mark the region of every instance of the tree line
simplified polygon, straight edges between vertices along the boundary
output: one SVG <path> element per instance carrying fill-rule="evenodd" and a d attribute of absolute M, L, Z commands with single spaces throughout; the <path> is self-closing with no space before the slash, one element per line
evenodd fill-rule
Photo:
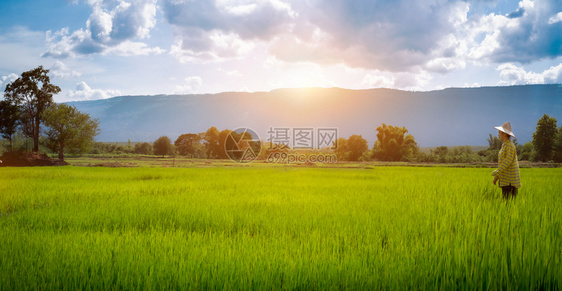
<path fill-rule="evenodd" d="M 338 148 L 335 150 L 340 161 L 395 161 L 416 162 L 449 163 L 496 162 L 503 142 L 496 136 L 489 134 L 487 149 L 476 151 L 470 146 L 457 146 L 453 147 L 441 146 L 430 149 L 429 153 L 420 151 L 415 139 L 406 128 L 383 124 L 377 128 L 376 141 L 372 149 L 368 148 L 366 140 L 359 135 L 352 135 L 348 139 L 342 138 L 338 139 Z M 522 145 L 518 144 L 516 139 L 512 140 L 516 144 L 518 159 L 538 162 L 562 162 L 562 126 L 557 127 L 557 120 L 546 114 L 538 120 L 532 141 Z"/>
<path fill-rule="evenodd" d="M 487 140 L 488 148 L 476 151 L 470 146 L 457 146 L 453 147 L 441 146 L 430 149 L 429 152 L 422 152 L 418 146 L 413 135 L 408 134 L 408 130 L 404 127 L 383 124 L 376 128 L 376 141 L 373 147 L 369 148 L 367 140 L 360 135 L 353 135 L 348 138 L 338 138 L 333 146 L 334 149 L 299 150 L 303 153 L 315 154 L 333 152 L 337 157 L 338 161 L 393 161 L 416 162 L 445 163 L 462 163 L 497 162 L 502 143 L 497 136 L 490 134 Z M 191 158 L 210 159 L 226 159 L 225 140 L 232 131 L 228 129 L 219 130 L 215 127 L 210 127 L 207 131 L 199 133 L 188 133 L 180 135 L 174 142 L 168 136 L 163 136 L 151 143 L 146 142 L 136 143 L 133 147 L 131 141 L 126 145 L 99 143 L 95 144 L 93 153 L 130 154 L 155 155 L 163 156 L 170 155 L 179 155 Z M 556 127 L 556 119 L 545 114 L 538 122 L 532 141 L 521 145 L 514 138 L 519 160 L 562 162 L 562 127 Z M 271 152 L 292 151 L 289 147 L 280 148 L 270 142 L 262 142 L 262 150 L 258 159 L 266 159 Z"/>
<path fill-rule="evenodd" d="M 190 158 L 209 159 L 228 159 L 225 148 L 233 147 L 226 142 L 228 134 L 235 135 L 238 134 L 228 129 L 220 130 L 213 126 L 204 132 L 198 133 L 191 133 L 181 134 L 174 142 L 167 136 L 162 136 L 151 143 L 146 142 L 132 143 L 128 141 L 127 145 L 121 145 L 117 143 L 95 143 L 92 153 L 97 154 L 134 154 L 163 156 L 178 155 L 185 156 Z"/>

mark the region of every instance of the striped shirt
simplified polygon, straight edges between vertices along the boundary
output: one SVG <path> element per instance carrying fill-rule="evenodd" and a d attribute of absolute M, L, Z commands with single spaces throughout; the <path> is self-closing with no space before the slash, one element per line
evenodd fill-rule
<path fill-rule="evenodd" d="M 521 188 L 518 159 L 517 160 L 516 148 L 511 140 L 508 140 L 502 144 L 502 147 L 498 155 L 498 169 L 494 171 L 491 175 L 499 179 L 498 187 L 509 186 L 513 186 L 517 188 Z"/>

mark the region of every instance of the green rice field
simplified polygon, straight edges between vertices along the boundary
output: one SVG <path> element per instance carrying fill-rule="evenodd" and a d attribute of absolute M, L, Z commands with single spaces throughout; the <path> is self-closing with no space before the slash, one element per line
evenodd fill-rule
<path fill-rule="evenodd" d="M 529 168 L 521 169 L 523 187 L 515 201 L 502 201 L 500 188 L 492 185 L 491 168 L 393 167 L 349 168 L 296 167 L 291 166 L 168 168 L 65 167 L 44 168 L 0 168 L 0 290 L 164 290 L 177 289 L 278 290 L 467 289 L 562 289 L 562 168 L 545 169 Z"/>

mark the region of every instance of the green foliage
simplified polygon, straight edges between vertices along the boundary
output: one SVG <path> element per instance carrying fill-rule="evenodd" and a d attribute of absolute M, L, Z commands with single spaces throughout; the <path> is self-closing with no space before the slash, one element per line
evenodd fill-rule
<path fill-rule="evenodd" d="M 489 138 L 487 140 L 489 146 L 488 150 L 500 150 L 502 146 L 503 142 L 496 136 L 494 136 L 491 134 L 489 134 Z"/>
<path fill-rule="evenodd" d="M 431 153 L 431 155 L 435 156 L 436 162 L 446 163 L 446 156 L 448 153 L 448 147 L 444 146 L 440 146 L 430 151 Z"/>
<path fill-rule="evenodd" d="M 500 190 L 491 184 L 490 169 L 379 167 L 371 169 L 218 167 L 189 169 L 167 168 L 128 168 L 57 167 L 53 168 L 0 168 L 0 290 L 49 290 L 58 289 L 81 290 L 216 290 L 481 290 L 562 290 L 562 244 L 561 169 L 520 169 L 526 182 L 515 201 L 502 201 Z"/>
<path fill-rule="evenodd" d="M 184 134 L 180 135 L 174 143 L 176 149 L 180 155 L 186 156 L 194 158 L 206 158 L 206 153 L 204 145 L 201 143 L 203 134 L 194 134 L 190 133 L 188 134 Z"/>
<path fill-rule="evenodd" d="M 553 153 L 557 132 L 556 118 L 550 117 L 545 113 L 542 118 L 541 117 L 537 123 L 536 131 L 533 134 L 533 138 L 532 142 L 536 151 L 536 159 L 542 161 L 548 161 L 552 160 L 554 152 Z"/>
<path fill-rule="evenodd" d="M 358 161 L 371 161 L 373 157 L 373 151 L 368 149 L 364 151 L 361 157 L 359 157 Z"/>
<path fill-rule="evenodd" d="M 414 138 L 411 134 L 405 135 L 408 131 L 405 127 L 399 127 L 383 124 L 377 128 L 377 140 L 373 148 L 374 157 L 379 160 L 389 161 L 412 160 L 419 150 Z"/>
<path fill-rule="evenodd" d="M 153 144 L 153 153 L 156 155 L 164 156 L 165 155 L 172 155 L 174 152 L 174 147 L 172 144 L 170 139 L 166 136 L 162 136 L 157 139 Z"/>
<path fill-rule="evenodd" d="M 477 153 L 483 162 L 490 162 L 497 163 L 498 161 L 498 155 L 500 150 L 481 150 Z"/>
<path fill-rule="evenodd" d="M 30 150 L 33 146 L 32 140 L 23 134 L 23 131 L 19 128 L 18 128 L 15 133 L 12 137 L 12 143 L 14 152 L 15 151 L 25 151 Z"/>
<path fill-rule="evenodd" d="M 335 142 L 335 149 L 334 151 L 337 157 L 338 161 L 348 161 L 349 159 L 350 150 L 347 143 L 347 139 L 343 138 L 338 138 Z"/>
<path fill-rule="evenodd" d="M 278 145 L 270 141 L 266 141 L 261 143 L 261 147 L 260 154 L 258 157 L 258 160 L 266 160 L 267 158 L 272 156 L 272 154 L 281 153 L 288 153 L 290 149 L 287 147 L 281 147 Z"/>
<path fill-rule="evenodd" d="M 341 137 L 337 139 L 336 144 L 336 148 L 334 151 L 339 161 L 354 161 L 365 160 L 370 158 L 365 155 L 369 148 L 366 141 L 362 136 L 358 135 L 353 135 L 346 139 Z"/>
<path fill-rule="evenodd" d="M 205 133 L 188 133 L 180 135 L 174 143 L 176 149 L 180 155 L 196 158 L 223 159 L 227 159 L 225 148 L 226 147 L 225 142 L 227 137 L 231 132 L 231 130 L 227 129 L 220 131 L 215 127 L 211 127 Z"/>
<path fill-rule="evenodd" d="M 227 155 L 226 152 L 226 141 L 228 136 L 231 132 L 231 130 L 227 129 L 220 131 L 219 136 L 217 150 L 217 158 L 221 159 L 225 159 L 229 157 Z"/>
<path fill-rule="evenodd" d="M 0 103 L 0 136 L 6 139 L 9 143 L 9 151 L 13 151 L 13 136 L 16 132 L 18 126 L 19 116 L 19 108 L 14 104 L 6 100 L 2 100 Z"/>
<path fill-rule="evenodd" d="M 204 133 L 203 139 L 204 141 L 204 145 L 206 152 L 206 156 L 209 158 L 218 158 L 219 156 L 223 156 L 222 153 L 224 153 L 224 148 L 220 149 L 220 138 L 221 132 L 214 126 L 210 128 Z"/>
<path fill-rule="evenodd" d="M 348 140 L 347 145 L 350 151 L 349 160 L 352 161 L 358 161 L 368 149 L 368 144 L 366 140 L 360 135 L 351 135 Z"/>
<path fill-rule="evenodd" d="M 135 144 L 134 151 L 135 153 L 140 154 L 146 155 L 150 155 L 153 153 L 153 149 L 151 144 L 146 142 L 141 142 L 143 143 L 139 143 Z"/>
<path fill-rule="evenodd" d="M 79 111 L 73 106 L 69 106 L 65 104 L 55 104 L 45 109 L 42 115 L 45 125 L 47 129 L 46 133 L 47 141 L 53 151 L 58 151 L 58 157 L 60 161 L 64 160 L 64 152 L 66 148 L 73 153 L 85 153 L 91 150 L 95 136 L 99 134 L 99 121 L 96 119 L 91 119 L 89 115 Z"/>
<path fill-rule="evenodd" d="M 133 147 L 130 139 L 128 139 L 127 146 L 126 145 L 126 150 L 129 152 L 134 152 L 134 148 Z"/>
<path fill-rule="evenodd" d="M 20 116 L 23 128 L 24 134 L 33 138 L 34 147 L 32 151 L 39 152 L 39 145 L 40 127 L 42 120 L 42 112 L 54 103 L 52 98 L 53 94 L 58 94 L 61 90 L 58 86 L 51 84 L 48 74 L 49 70 L 45 69 L 41 66 L 32 70 L 22 73 L 20 77 L 14 81 L 6 85 L 4 97 L 9 102 L 14 104 L 20 108 Z"/>
<path fill-rule="evenodd" d="M 110 154 L 114 155 L 131 154 L 135 153 L 135 151 L 137 144 L 133 149 L 132 145 L 131 147 L 122 145 L 116 142 L 114 143 L 100 142 L 96 142 L 94 143 L 93 144 L 93 148 L 91 152 L 89 153 L 94 154 Z M 148 143 L 147 143 L 150 150 L 150 153 L 152 153 L 152 145 Z"/>
<path fill-rule="evenodd" d="M 469 146 L 456 146 L 452 148 L 450 152 L 451 156 L 448 162 L 457 163 L 467 163 L 480 162 L 480 160 L 477 154 L 473 152 L 471 147 Z"/>
<path fill-rule="evenodd" d="M 430 150 L 430 154 L 428 155 L 421 153 L 416 156 L 416 160 L 420 162 L 450 163 L 473 163 L 486 161 L 483 157 L 487 155 L 489 151 L 487 150 L 476 153 L 473 151 L 472 147 L 468 146 L 458 146 L 449 148 L 445 146 L 441 146 Z M 497 160 L 497 151 L 493 151 L 496 155 Z"/>
<path fill-rule="evenodd" d="M 348 139 L 342 138 L 338 138 L 336 142 L 336 146 L 335 153 L 339 161 L 357 161 L 369 158 L 363 155 L 368 151 L 368 145 L 366 140 L 360 135 L 352 135 Z"/>
<path fill-rule="evenodd" d="M 536 155 L 532 142 L 528 142 L 523 145 L 519 145 L 517 146 L 518 156 L 520 160 L 525 160 L 530 161 L 534 160 L 534 156 Z"/>
<path fill-rule="evenodd" d="M 554 144 L 554 148 L 553 161 L 558 163 L 562 163 L 562 126 L 558 128 L 558 130 Z"/>

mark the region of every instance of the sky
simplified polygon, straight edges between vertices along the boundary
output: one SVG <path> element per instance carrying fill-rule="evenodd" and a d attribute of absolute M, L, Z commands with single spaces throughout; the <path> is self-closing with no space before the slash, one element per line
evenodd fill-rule
<path fill-rule="evenodd" d="M 0 8 L 0 91 L 23 72 L 41 66 L 50 70 L 51 82 L 63 89 L 54 99 L 58 102 L 99 99 L 125 95 L 192 94 L 215 93 L 230 91 L 268 91 L 279 88 L 312 87 L 338 87 L 350 89 L 389 88 L 417 91 L 429 91 L 452 87 L 467 87 L 562 83 L 562 1 L 556 0 L 296 0 L 1 0 Z"/>

